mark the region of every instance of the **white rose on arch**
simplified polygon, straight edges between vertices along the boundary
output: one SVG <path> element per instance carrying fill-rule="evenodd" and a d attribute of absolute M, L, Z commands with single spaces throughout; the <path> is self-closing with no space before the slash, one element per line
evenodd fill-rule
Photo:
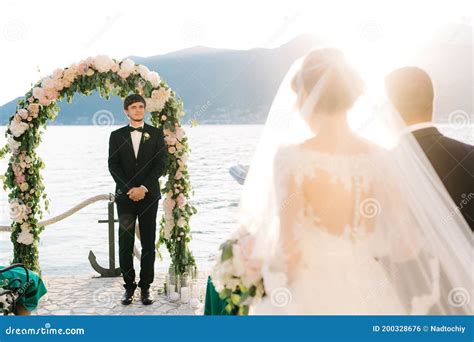
<path fill-rule="evenodd" d="M 122 61 L 120 65 L 120 69 L 124 71 L 125 72 L 131 73 L 135 71 L 135 63 L 133 60 L 129 59 L 126 59 Z"/>
<path fill-rule="evenodd" d="M 114 62 L 111 58 L 106 55 L 99 55 L 95 57 L 93 61 L 93 65 L 97 71 L 102 72 L 107 72 L 111 70 L 114 64 Z"/>
<path fill-rule="evenodd" d="M 22 231 L 25 231 L 30 232 L 31 228 L 31 225 L 27 222 L 23 222 L 25 223 L 22 223 L 20 227 Z"/>
<path fill-rule="evenodd" d="M 24 192 L 28 191 L 29 187 L 29 184 L 26 182 L 24 182 L 20 184 L 19 187 L 22 192 Z"/>
<path fill-rule="evenodd" d="M 135 71 L 135 63 L 133 60 L 129 59 L 125 59 L 120 65 L 120 70 L 118 71 L 118 75 L 123 78 L 125 79 L 126 78 Z"/>
<path fill-rule="evenodd" d="M 21 145 L 22 144 L 18 141 L 17 141 L 10 136 L 8 139 L 9 150 L 15 155 L 19 153 L 19 149 Z"/>
<path fill-rule="evenodd" d="M 181 216 L 178 220 L 177 222 L 177 226 L 181 228 L 183 228 L 185 226 L 186 222 L 186 221 L 185 217 Z"/>
<path fill-rule="evenodd" d="M 34 241 L 34 236 L 28 231 L 24 230 L 23 229 L 19 235 L 18 234 L 17 242 L 26 245 L 31 245 Z"/>
<path fill-rule="evenodd" d="M 150 71 L 145 65 L 136 65 L 135 69 L 142 77 L 146 79 L 147 76 Z"/>
<path fill-rule="evenodd" d="M 147 111 L 152 112 L 160 112 L 162 111 L 164 107 L 164 103 L 162 103 L 151 98 L 145 98 L 146 103 L 146 107 Z"/>
<path fill-rule="evenodd" d="M 160 112 L 164 107 L 166 103 L 169 99 L 171 95 L 171 91 L 168 89 L 166 89 L 163 87 L 160 88 L 152 91 L 151 97 L 144 100 L 146 100 L 147 110 L 150 112 Z"/>
<path fill-rule="evenodd" d="M 29 127 L 28 123 L 22 122 L 23 121 L 12 120 L 10 124 L 9 129 L 14 137 L 19 137 L 24 134 L 24 133 Z"/>
<path fill-rule="evenodd" d="M 152 91 L 151 98 L 158 101 L 165 103 L 167 102 L 171 95 L 171 93 L 170 89 L 167 89 L 163 87 L 159 87 L 161 88 Z"/>
<path fill-rule="evenodd" d="M 77 66 L 75 66 L 71 65 L 68 69 L 64 70 L 64 74 L 62 80 L 64 87 L 68 87 L 72 84 L 79 73 L 79 70 Z"/>
<path fill-rule="evenodd" d="M 31 209 L 27 206 L 23 204 L 18 200 L 14 199 L 10 201 L 10 219 L 17 223 L 23 223 L 27 218 L 29 213 L 31 213 Z"/>
<path fill-rule="evenodd" d="M 153 71 L 150 71 L 144 78 L 151 83 L 153 87 L 157 87 L 160 85 L 161 79 L 158 73 Z"/>

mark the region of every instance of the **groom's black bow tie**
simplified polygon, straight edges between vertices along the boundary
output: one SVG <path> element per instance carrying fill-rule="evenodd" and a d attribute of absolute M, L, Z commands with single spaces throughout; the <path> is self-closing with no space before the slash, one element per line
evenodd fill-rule
<path fill-rule="evenodd" d="M 131 132 L 136 131 L 143 132 L 143 127 L 140 127 L 142 126 L 136 128 L 131 126 L 129 126 L 129 131 Z"/>

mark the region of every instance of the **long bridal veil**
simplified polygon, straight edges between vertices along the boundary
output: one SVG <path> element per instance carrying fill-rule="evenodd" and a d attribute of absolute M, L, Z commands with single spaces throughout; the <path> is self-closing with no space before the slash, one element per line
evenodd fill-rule
<path fill-rule="evenodd" d="M 370 185 L 363 203 L 356 207 L 340 205 L 337 209 L 341 216 L 348 215 L 352 217 L 364 215 L 367 224 L 373 227 L 373 256 L 379 261 L 406 314 L 472 314 L 473 275 L 473 237 L 469 227 L 413 136 L 408 133 L 401 117 L 387 101 L 367 100 L 368 96 L 364 96 L 351 109 L 348 116 L 352 118 L 365 115 L 365 120 L 354 126 L 354 130 L 365 136 L 380 136 L 391 139 L 391 145 L 374 148 L 378 153 L 369 154 L 371 171 L 380 177 Z M 317 124 L 318 118 L 323 121 L 324 116 L 315 116 L 313 109 L 335 97 L 327 92 L 339 89 L 356 93 L 360 91 L 349 69 L 349 64 L 338 51 L 304 70 L 314 74 L 317 80 L 309 91 L 303 87 L 295 87 L 295 83 L 305 82 L 302 67 L 308 55 L 301 58 L 293 64 L 282 82 L 274 100 L 246 178 L 239 207 L 240 226 L 254 235 L 256 240 L 252 256 L 264 262 L 265 291 L 268 295 L 274 286 L 280 286 L 287 281 L 284 276 L 277 285 L 272 284 L 275 277 L 297 266 L 285 263 L 285 249 L 281 247 L 282 225 L 281 214 L 287 204 L 300 195 L 297 191 L 286 193 L 284 198 L 279 197 L 281 182 L 278 178 L 282 167 L 291 169 L 293 173 L 298 173 L 298 159 L 291 159 L 278 163 L 274 162 L 279 150 L 286 145 L 297 145 L 316 135 L 307 124 L 311 119 Z M 317 188 L 309 190 L 322 201 L 331 198 L 334 194 Z M 317 215 L 328 224 L 337 219 L 335 215 L 322 212 Z M 344 136 L 335 135 L 332 146 L 344 145 Z M 355 196 L 354 191 L 341 191 L 338 198 Z M 366 295 L 377 298 L 377 291 Z"/>

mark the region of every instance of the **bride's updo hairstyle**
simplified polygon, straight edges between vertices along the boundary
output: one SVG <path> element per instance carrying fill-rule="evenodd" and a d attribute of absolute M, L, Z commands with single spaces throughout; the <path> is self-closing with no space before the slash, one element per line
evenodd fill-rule
<path fill-rule="evenodd" d="M 304 116 L 311 114 L 333 114 L 347 111 L 353 106 L 358 97 L 363 94 L 364 84 L 360 76 L 352 66 L 348 62 L 342 52 L 333 48 L 326 48 L 311 51 L 304 60 L 301 68 L 295 75 L 292 80 L 292 89 L 297 95 L 297 106 Z M 315 103 L 309 108 L 304 108 L 306 99 L 307 100 Z M 307 98 L 311 95 L 313 98 Z"/>

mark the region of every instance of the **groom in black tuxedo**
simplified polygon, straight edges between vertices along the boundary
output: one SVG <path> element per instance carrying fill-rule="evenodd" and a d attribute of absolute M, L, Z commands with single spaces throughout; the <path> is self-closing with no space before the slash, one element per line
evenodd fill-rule
<path fill-rule="evenodd" d="M 434 90 L 430 76 L 422 69 L 415 67 L 405 67 L 394 71 L 385 78 L 386 91 L 390 100 L 400 114 L 426 155 L 471 229 L 474 230 L 474 146 L 449 138 L 441 134 L 437 128 L 433 126 L 432 121 Z"/>
<path fill-rule="evenodd" d="M 124 281 L 125 294 L 122 298 L 122 304 L 127 305 L 133 301 L 133 295 L 137 285 L 135 281 L 135 271 L 133 265 L 133 252 L 136 220 L 138 220 L 142 248 L 140 278 L 138 285 L 141 290 L 141 299 L 144 305 L 153 304 L 153 299 L 150 294 L 149 289 L 154 277 L 156 221 L 159 200 L 161 196 L 159 184 L 159 177 L 163 175 L 167 166 L 167 153 L 163 130 L 147 124 L 144 121 L 146 103 L 143 97 L 137 94 L 133 94 L 124 99 L 124 111 L 130 121 L 129 125 L 123 127 L 112 132 L 110 136 L 109 145 L 108 168 L 116 184 L 115 198 L 119 220 L 119 258 L 121 271 Z"/>

